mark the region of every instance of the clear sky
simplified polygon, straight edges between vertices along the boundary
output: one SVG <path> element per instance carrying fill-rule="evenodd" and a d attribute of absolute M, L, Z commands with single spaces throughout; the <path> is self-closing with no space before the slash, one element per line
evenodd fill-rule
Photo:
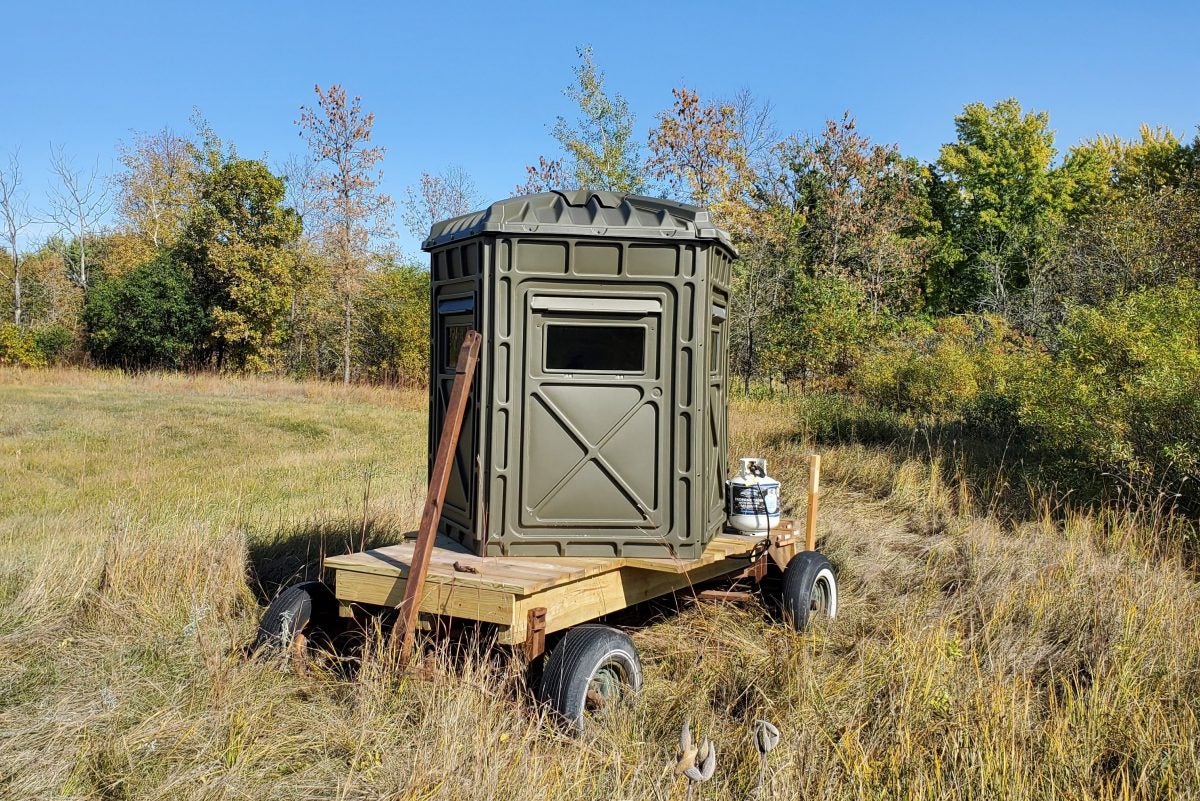
<path fill-rule="evenodd" d="M 906 8 L 891 2 L 566 3 L 246 2 L 154 3 L 34 2 L 5 0 L 0 11 L 0 154 L 20 146 L 31 204 L 43 202 L 51 142 L 62 145 L 83 165 L 98 159 L 103 171 L 116 169 L 115 145 L 132 131 L 169 127 L 187 133 L 191 108 L 199 106 L 220 136 L 235 143 L 243 156 L 266 156 L 274 165 L 303 147 L 294 123 L 300 104 L 311 102 L 313 84 L 342 83 L 376 113 L 376 140 L 387 147 L 384 187 L 396 197 L 421 174 L 454 163 L 466 168 L 488 199 L 507 196 L 524 177 L 523 166 L 555 148 L 547 129 L 557 115 L 572 111 L 561 90 L 569 83 L 577 45 L 591 44 L 611 91 L 626 95 L 644 130 L 671 101 L 670 89 L 684 82 L 709 97 L 727 96 L 744 87 L 773 102 L 781 133 L 818 131 L 824 120 L 849 108 L 872 140 L 897 143 L 905 153 L 930 161 L 953 135 L 953 117 L 967 102 L 1017 97 L 1026 108 L 1049 111 L 1060 149 L 1097 132 L 1134 136 L 1141 122 L 1166 125 L 1191 138 L 1200 122 L 1200 3 L 1069 2 L 1041 3 L 930 2 Z"/>

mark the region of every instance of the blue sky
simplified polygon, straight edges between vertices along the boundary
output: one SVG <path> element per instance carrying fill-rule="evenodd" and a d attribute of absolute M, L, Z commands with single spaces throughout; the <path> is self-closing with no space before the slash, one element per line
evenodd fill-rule
<path fill-rule="evenodd" d="M 474 177 L 484 197 L 505 197 L 524 176 L 523 166 L 555 148 L 547 129 L 557 115 L 572 111 L 561 90 L 569 83 L 577 45 L 591 43 L 611 90 L 626 95 L 643 129 L 671 102 L 670 89 L 684 82 L 707 96 L 727 96 L 744 87 L 773 102 L 780 131 L 818 131 L 824 120 L 849 108 L 872 140 L 897 143 L 905 153 L 930 161 L 953 135 L 953 116 L 968 102 L 1016 96 L 1026 108 L 1049 111 L 1061 149 L 1098 131 L 1132 137 L 1141 122 L 1166 125 L 1190 137 L 1200 122 L 1200 3 L 926 3 L 905 8 L 893 3 L 622 3 L 366 3 L 15 3 L 7 0 L 0 16 L 7 34 L 0 62 L 0 154 L 19 146 L 32 204 L 42 202 L 51 142 L 63 145 L 80 163 L 115 170 L 115 145 L 133 130 L 156 130 L 166 125 L 185 133 L 193 105 L 245 156 L 266 156 L 274 164 L 303 147 L 294 124 L 300 104 L 311 102 L 313 84 L 342 83 L 376 113 L 376 139 L 388 148 L 384 187 L 396 197 L 424 171 L 458 163 Z"/>

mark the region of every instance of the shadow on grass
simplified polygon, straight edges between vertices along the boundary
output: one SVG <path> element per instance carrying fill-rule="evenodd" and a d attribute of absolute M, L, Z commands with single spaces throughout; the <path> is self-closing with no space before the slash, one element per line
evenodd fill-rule
<path fill-rule="evenodd" d="M 401 542 L 409 529 L 389 520 L 331 518 L 283 527 L 275 531 L 252 537 L 248 544 L 250 567 L 250 585 L 261 602 L 267 603 L 283 589 L 298 582 L 325 578 L 322 574 L 322 562 L 325 557 L 372 549 Z"/>
<path fill-rule="evenodd" d="M 773 444 L 780 447 L 811 446 L 863 446 L 888 452 L 899 462 L 913 459 L 940 471 L 942 479 L 951 486 L 966 485 L 974 502 L 1001 517 L 1029 516 L 1038 498 L 1065 477 L 1051 472 L 1021 435 L 1016 423 L 1002 409 L 978 420 L 941 419 L 897 412 L 856 398 L 827 393 L 796 397 L 793 407 L 798 417 L 795 431 L 777 437 Z"/>

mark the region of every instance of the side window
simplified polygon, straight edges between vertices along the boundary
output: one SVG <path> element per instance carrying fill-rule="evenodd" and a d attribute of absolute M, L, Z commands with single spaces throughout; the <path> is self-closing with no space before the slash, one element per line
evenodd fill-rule
<path fill-rule="evenodd" d="M 546 326 L 544 365 L 545 371 L 632 374 L 645 373 L 645 351 L 646 327 L 638 325 L 588 325 L 550 324 Z"/>
<path fill-rule="evenodd" d="M 465 323 L 445 326 L 444 367 L 453 370 L 456 366 L 460 350 L 470 326 Z"/>

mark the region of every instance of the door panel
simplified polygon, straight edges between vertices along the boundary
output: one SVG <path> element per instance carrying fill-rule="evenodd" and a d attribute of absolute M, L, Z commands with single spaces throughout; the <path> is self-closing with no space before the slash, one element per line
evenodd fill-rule
<path fill-rule="evenodd" d="M 535 296 L 529 307 L 523 410 L 521 528 L 634 528 L 651 533 L 664 525 L 666 492 L 663 455 L 669 453 L 668 426 L 670 395 L 664 388 L 662 302 L 615 304 L 601 312 L 580 311 L 581 304 L 539 302 Z"/>

